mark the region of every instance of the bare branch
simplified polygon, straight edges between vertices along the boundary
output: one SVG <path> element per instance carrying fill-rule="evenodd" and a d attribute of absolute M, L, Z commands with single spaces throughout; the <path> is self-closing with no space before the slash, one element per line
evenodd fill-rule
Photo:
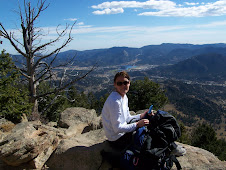
<path fill-rule="evenodd" d="M 21 24 L 24 25 L 24 21 L 21 8 L 19 3 L 18 1 L 19 11 L 20 18 L 21 20 Z M 26 7 L 25 9 L 25 13 L 28 13 L 26 11 Z M 25 0 L 24 1 L 24 8 L 25 6 Z"/>
<path fill-rule="evenodd" d="M 65 35 L 66 31 L 69 27 L 70 26 L 66 25 L 66 28 L 62 31 L 59 33 L 56 29 L 56 31 L 58 35 L 59 36 L 55 39 L 51 41 L 40 46 L 33 50 L 33 54 L 47 46 L 51 45 L 52 44 L 53 44 L 58 41 Z M 68 39 L 66 39 L 68 40 L 64 42 L 61 47 L 58 48 L 49 54 L 42 58 L 47 58 L 47 57 L 52 55 L 56 53 L 56 52 L 61 50 L 63 48 L 72 40 L 71 33 L 72 30 L 76 22 L 75 21 L 71 27 Z"/>
<path fill-rule="evenodd" d="M 72 80 L 72 81 L 68 83 L 62 87 L 59 88 L 49 92 L 42 94 L 41 94 L 35 97 L 38 98 L 52 94 L 56 94 L 60 92 L 61 91 L 62 91 L 68 87 L 69 87 L 75 83 L 76 82 L 84 78 L 89 74 L 95 69 L 96 69 L 96 65 L 94 65 L 87 73 L 82 76 Z"/>
<path fill-rule="evenodd" d="M 11 45 L 14 47 L 17 52 L 24 56 L 26 56 L 26 54 L 21 51 L 18 47 L 13 41 L 12 37 L 12 33 L 10 31 L 10 36 L 2 24 L 1 22 L 0 25 L 3 30 L 4 31 L 1 31 L 2 36 L 10 41 Z"/>
<path fill-rule="evenodd" d="M 37 74 L 42 74 L 38 77 L 40 78 L 38 78 L 33 82 L 36 83 L 42 79 L 47 73 L 51 71 L 50 66 L 45 62 L 41 62 L 40 65 L 42 65 L 42 64 L 46 66 L 43 70 L 42 70 Z"/>
<path fill-rule="evenodd" d="M 96 65 L 94 65 L 91 70 L 90 69 L 87 73 L 80 77 L 71 81 L 71 82 L 65 85 L 58 90 L 59 91 L 63 90 L 68 87 L 72 85 L 76 82 L 84 78 L 96 68 Z"/>
<path fill-rule="evenodd" d="M 73 65 L 73 62 L 76 56 L 75 54 L 70 60 L 65 62 L 65 63 L 60 64 L 52 68 L 54 68 L 65 67 L 71 65 Z"/>
<path fill-rule="evenodd" d="M 61 87 L 65 78 L 66 78 L 66 75 L 67 69 L 64 69 L 64 72 L 60 80 L 59 87 Z"/>
<path fill-rule="evenodd" d="M 20 45 L 23 46 L 23 44 L 15 38 L 14 37 L 13 33 L 12 35 L 12 39 Z"/>
<path fill-rule="evenodd" d="M 39 6 L 39 2 L 38 0 L 37 7 L 38 5 L 38 10 L 37 14 L 33 17 L 33 20 L 29 21 L 33 23 L 39 16 L 42 11 L 46 10 L 49 6 L 49 4 L 45 6 L 44 6 L 46 2 L 46 0 L 42 1 L 42 0 L 40 1 L 40 5 Z"/>
<path fill-rule="evenodd" d="M 34 68 L 36 68 L 40 61 L 51 56 L 56 53 L 57 53 L 67 45 L 71 40 L 72 39 L 68 39 L 62 46 L 56 49 L 49 54 L 42 57 L 37 60 L 35 66 L 34 64 Z"/>
<path fill-rule="evenodd" d="M 19 70 L 20 74 L 21 74 L 28 79 L 31 79 L 29 78 L 31 77 L 26 74 L 20 69 Z"/>

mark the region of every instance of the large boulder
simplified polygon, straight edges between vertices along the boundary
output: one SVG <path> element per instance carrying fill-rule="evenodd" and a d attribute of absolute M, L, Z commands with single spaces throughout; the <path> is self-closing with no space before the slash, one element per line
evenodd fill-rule
<path fill-rule="evenodd" d="M 85 133 L 76 135 L 76 136 L 62 140 L 61 141 L 56 150 L 49 159 L 46 164 L 50 169 L 69 170 L 67 169 L 89 170 L 94 170 L 98 169 L 101 165 L 102 159 L 100 152 L 101 150 L 106 149 L 110 149 L 106 141 L 106 137 L 104 135 L 103 129 L 100 129 L 92 131 Z M 107 169 L 111 167 L 108 164 L 108 168 L 104 165 Z"/>
<path fill-rule="evenodd" d="M 52 153 L 58 145 L 59 139 L 64 137 L 64 133 L 55 128 L 50 127 L 43 125 L 39 122 L 24 122 L 18 124 L 14 127 L 10 133 L 0 140 L 0 159 L 6 163 L 7 165 L 16 166 L 29 162 L 29 168 L 41 168 L 48 159 Z"/>
<path fill-rule="evenodd" d="M 60 114 L 60 118 L 58 122 L 58 126 L 62 128 L 67 128 L 67 135 L 70 136 L 77 134 L 85 133 L 91 130 L 99 129 L 101 126 L 101 120 L 100 116 L 98 117 L 95 110 L 93 109 L 87 109 L 79 107 L 74 107 L 72 108 L 68 108 L 65 110 Z"/>
<path fill-rule="evenodd" d="M 178 159 L 182 167 L 182 169 L 201 170 L 224 170 L 226 166 L 226 162 L 225 161 L 221 161 L 214 155 L 208 151 L 205 150 L 200 148 L 191 146 L 189 145 L 179 143 L 177 144 L 183 145 L 187 152 L 184 156 L 178 157 Z M 175 166 L 171 169 L 176 169 L 176 166 Z"/>
<path fill-rule="evenodd" d="M 108 145 L 104 136 L 103 129 L 99 129 L 97 130 L 88 132 L 83 134 L 77 135 L 75 137 L 62 140 L 58 146 L 56 150 L 49 159 L 46 164 L 50 169 L 57 169 L 61 170 L 74 169 L 90 170 L 94 170 L 98 169 L 103 170 L 111 168 L 111 166 L 105 159 L 101 157 L 100 150 L 110 151 L 114 152 Z M 226 162 L 221 161 L 215 156 L 211 153 L 203 149 L 202 149 L 184 144 L 178 143 L 187 149 L 187 154 L 178 158 L 183 170 L 184 169 L 201 170 L 210 170 L 210 169 L 214 170 L 225 169 L 226 165 Z M 172 169 L 176 170 L 175 164 Z"/>

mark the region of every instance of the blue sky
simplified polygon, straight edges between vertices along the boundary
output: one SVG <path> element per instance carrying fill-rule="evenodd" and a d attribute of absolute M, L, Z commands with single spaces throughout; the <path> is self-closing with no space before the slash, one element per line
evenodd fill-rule
<path fill-rule="evenodd" d="M 57 26 L 60 29 L 64 27 L 66 23 L 72 25 L 75 20 L 77 22 L 72 31 L 73 40 L 63 51 L 72 49 L 77 50 L 84 50 L 106 48 L 117 46 L 140 47 L 147 45 L 166 43 L 186 43 L 197 44 L 220 43 L 226 43 L 226 0 L 141 0 L 127 1 L 87 0 L 47 0 L 46 3 L 50 5 L 46 10 L 41 13 L 36 26 L 41 28 L 44 36 L 42 42 L 52 39 L 57 36 L 55 31 Z M 0 21 L 7 30 L 13 32 L 17 39 L 21 40 L 18 29 L 20 29 L 20 19 L 18 15 L 15 11 L 18 11 L 18 0 L 6 0 L 0 0 Z M 0 50 L 5 49 L 10 53 L 16 53 L 8 42 L 1 37 L 3 44 L 0 44 Z M 31 0 L 34 6 L 38 0 Z M 22 5 L 23 0 L 19 0 Z"/>

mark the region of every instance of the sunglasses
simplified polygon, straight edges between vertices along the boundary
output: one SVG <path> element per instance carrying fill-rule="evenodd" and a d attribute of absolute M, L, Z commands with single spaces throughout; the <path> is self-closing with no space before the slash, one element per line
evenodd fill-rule
<path fill-rule="evenodd" d="M 124 84 L 125 85 L 129 84 L 129 81 L 125 81 L 123 82 L 119 82 L 115 83 L 118 85 L 116 86 L 122 86 Z"/>

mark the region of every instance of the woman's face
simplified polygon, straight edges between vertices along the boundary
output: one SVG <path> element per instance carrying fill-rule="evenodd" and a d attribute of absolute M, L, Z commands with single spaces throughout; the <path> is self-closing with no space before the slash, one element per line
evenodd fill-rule
<path fill-rule="evenodd" d="M 126 78 L 122 77 L 124 76 L 121 76 L 117 77 L 115 82 L 114 83 L 114 87 L 115 87 L 117 92 L 123 97 L 129 90 L 130 85 L 130 81 Z"/>

